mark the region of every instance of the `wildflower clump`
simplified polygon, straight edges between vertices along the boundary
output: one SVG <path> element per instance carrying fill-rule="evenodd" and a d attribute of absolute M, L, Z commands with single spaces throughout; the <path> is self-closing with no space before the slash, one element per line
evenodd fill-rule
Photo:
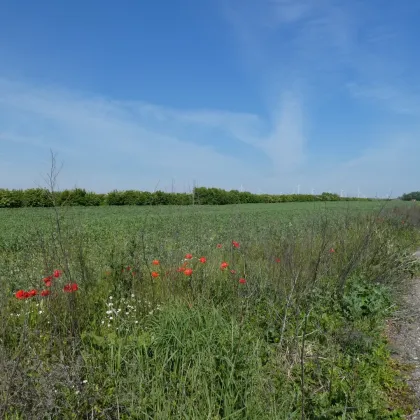
<path fill-rule="evenodd" d="M 58 270 L 54 270 L 53 274 L 49 276 L 43 278 L 42 281 L 47 289 L 42 290 L 40 293 L 35 289 L 32 289 L 28 291 L 23 290 L 19 290 L 15 293 L 15 297 L 20 300 L 28 299 L 38 295 L 38 294 L 42 297 L 46 297 L 50 295 L 51 291 L 50 289 L 53 285 L 54 280 L 60 278 L 64 271 L 56 269 Z M 68 293 L 74 292 L 78 290 L 78 284 L 74 282 L 66 284 L 63 288 L 63 292 Z"/>

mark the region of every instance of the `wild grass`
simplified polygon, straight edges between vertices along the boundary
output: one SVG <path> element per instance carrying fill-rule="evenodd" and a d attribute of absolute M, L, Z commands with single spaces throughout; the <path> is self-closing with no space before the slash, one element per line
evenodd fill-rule
<path fill-rule="evenodd" d="M 0 268 L 0 417 L 8 419 L 46 418 L 231 419 L 283 419 L 298 418 L 397 419 L 410 411 L 413 400 L 399 370 L 390 360 L 383 324 L 398 303 L 396 297 L 419 268 L 411 254 L 418 241 L 419 208 L 414 205 L 385 210 L 374 203 L 356 203 L 249 205 L 219 207 L 73 208 L 0 210 Z M 18 300 L 13 294 L 18 290 L 51 290 L 49 295 Z M 47 289 L 42 280 L 56 270 L 63 270 Z M 65 293 L 63 286 L 76 283 L 79 290 Z M 185 264 L 194 271 L 189 276 L 179 269 Z M 221 270 L 221 262 L 229 264 Z M 189 252 L 193 259 L 184 259 Z"/>

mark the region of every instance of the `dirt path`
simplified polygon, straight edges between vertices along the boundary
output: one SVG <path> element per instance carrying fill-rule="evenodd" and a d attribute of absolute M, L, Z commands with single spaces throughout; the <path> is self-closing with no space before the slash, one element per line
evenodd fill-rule
<path fill-rule="evenodd" d="M 408 418 L 412 420 L 420 420 L 420 278 L 412 280 L 412 285 L 409 289 L 409 293 L 404 298 L 406 305 L 404 309 L 401 313 L 398 321 L 394 321 L 390 327 L 391 348 L 395 352 L 395 356 L 404 362 L 413 366 L 413 370 L 409 382 L 409 384 L 413 389 L 418 399 L 417 408 L 415 412 Z M 413 254 L 420 259 L 420 250 Z"/>

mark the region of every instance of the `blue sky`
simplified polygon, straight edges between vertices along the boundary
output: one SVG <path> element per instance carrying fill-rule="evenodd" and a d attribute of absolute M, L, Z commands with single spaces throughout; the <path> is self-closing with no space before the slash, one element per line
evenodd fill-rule
<path fill-rule="evenodd" d="M 420 4 L 414 0 L 389 1 L 373 0 L 183 0 L 104 1 L 0 0 L 0 188 L 26 188 L 41 184 L 49 166 L 49 150 L 53 149 L 64 164 L 58 181 L 61 189 L 76 186 L 100 192 L 116 189 L 168 190 L 186 191 L 195 183 L 199 185 L 250 190 L 254 192 L 289 193 L 300 187 L 300 192 L 343 191 L 348 195 L 393 195 L 420 189 L 420 74 L 418 70 L 420 62 Z"/>

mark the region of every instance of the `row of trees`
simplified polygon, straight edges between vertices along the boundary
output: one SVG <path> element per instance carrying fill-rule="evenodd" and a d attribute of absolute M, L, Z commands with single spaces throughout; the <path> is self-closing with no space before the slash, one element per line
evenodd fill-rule
<path fill-rule="evenodd" d="M 16 190 L 0 189 L 0 208 L 43 207 L 62 206 L 66 205 L 83 206 L 122 205 L 220 205 L 250 203 L 270 203 L 293 202 L 356 200 L 364 200 L 356 198 L 341 198 L 336 194 L 324 193 L 320 195 L 298 194 L 281 195 L 257 194 L 235 190 L 228 191 L 221 189 L 200 187 L 194 189 L 192 194 L 182 193 L 168 193 L 161 191 L 152 192 L 131 190 L 123 191 L 115 191 L 105 194 L 99 194 L 78 188 L 71 190 L 66 190 L 52 193 L 46 189 L 36 188 L 38 189 Z"/>
<path fill-rule="evenodd" d="M 402 195 L 401 198 L 401 200 L 408 201 L 417 200 L 415 201 L 420 201 L 420 191 L 416 191 L 416 192 L 407 193 Z"/>

